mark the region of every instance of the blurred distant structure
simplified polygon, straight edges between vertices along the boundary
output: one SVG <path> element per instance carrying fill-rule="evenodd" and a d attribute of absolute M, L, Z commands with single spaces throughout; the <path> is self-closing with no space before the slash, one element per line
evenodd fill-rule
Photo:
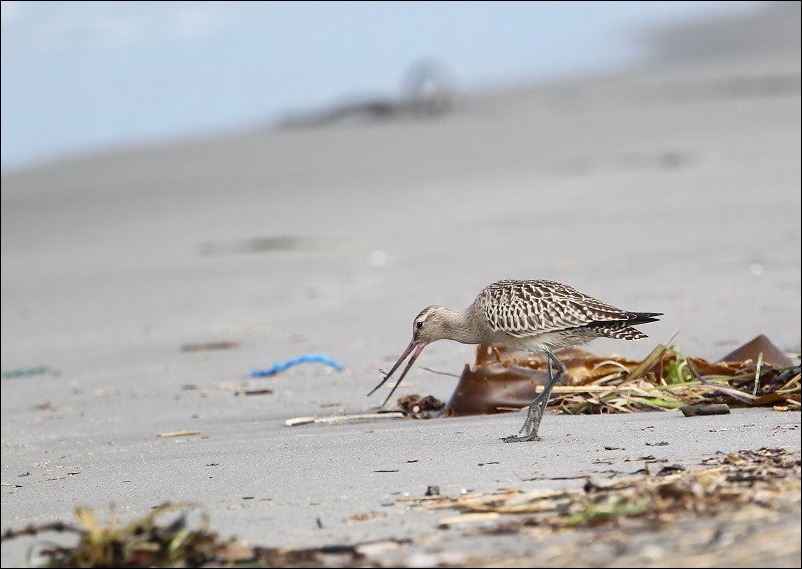
<path fill-rule="evenodd" d="M 800 33 L 802 29 L 802 2 L 775 1 L 762 4 L 752 11 L 711 19 L 702 19 L 696 22 L 683 22 L 649 29 L 645 34 L 647 48 L 651 48 L 650 57 L 656 62 L 682 62 L 690 60 L 702 60 L 739 57 L 778 53 L 788 56 L 794 54 L 800 60 Z"/>
<path fill-rule="evenodd" d="M 417 114 L 426 115 L 437 115 L 448 112 L 453 109 L 456 96 L 456 89 L 454 80 L 445 65 L 439 62 L 426 60 L 416 63 L 408 71 L 403 79 L 402 88 L 403 97 L 402 102 Z"/>
<path fill-rule="evenodd" d="M 279 123 L 280 127 L 288 128 L 318 126 L 349 120 L 363 121 L 382 120 L 403 117 L 433 118 L 448 113 L 455 107 L 456 95 L 455 81 L 445 65 L 433 60 L 425 60 L 413 64 L 405 74 L 402 80 L 400 98 L 374 98 L 336 105 L 326 110 L 288 116 Z"/>
<path fill-rule="evenodd" d="M 802 2 L 769 2 L 757 6 L 750 12 L 719 18 L 667 25 L 650 29 L 644 36 L 646 49 L 650 51 L 647 65 L 656 68 L 685 69 L 694 68 L 705 69 L 701 77 L 666 76 L 666 80 L 657 83 L 648 96 L 655 100 L 669 100 L 677 103 L 695 100 L 718 100 L 763 97 L 778 97 L 798 95 L 802 89 L 799 66 L 802 59 L 800 41 L 802 34 Z"/>

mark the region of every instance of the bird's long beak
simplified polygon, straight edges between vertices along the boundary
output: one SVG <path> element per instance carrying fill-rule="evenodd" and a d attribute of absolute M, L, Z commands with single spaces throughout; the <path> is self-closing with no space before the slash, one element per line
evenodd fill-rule
<path fill-rule="evenodd" d="M 412 356 L 406 366 L 401 375 L 393 387 L 390 393 L 382 404 L 383 408 L 387 403 L 422 351 L 424 346 L 417 344 L 413 339 L 398 360 L 382 380 L 368 395 L 369 396 L 382 387 L 408 356 L 412 352 Z"/>

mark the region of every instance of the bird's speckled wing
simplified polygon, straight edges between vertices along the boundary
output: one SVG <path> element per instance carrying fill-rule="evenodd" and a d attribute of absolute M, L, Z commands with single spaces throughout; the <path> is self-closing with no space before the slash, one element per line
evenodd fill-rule
<path fill-rule="evenodd" d="M 599 322 L 625 321 L 631 319 L 631 314 L 586 295 L 569 286 L 547 280 L 533 280 L 525 281 L 503 280 L 487 286 L 479 295 L 477 301 L 481 307 L 487 322 L 493 330 L 521 338 L 580 327 Z"/>

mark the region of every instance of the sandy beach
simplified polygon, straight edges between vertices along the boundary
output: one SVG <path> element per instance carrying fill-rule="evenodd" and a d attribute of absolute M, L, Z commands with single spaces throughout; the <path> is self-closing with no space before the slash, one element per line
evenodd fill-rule
<path fill-rule="evenodd" d="M 665 61 L 611 75 L 460 96 L 453 111 L 437 117 L 342 121 L 319 127 L 254 129 L 250 132 L 70 159 L 2 176 L 2 370 L 49 365 L 50 373 L 2 380 L 2 529 L 69 518 L 78 503 L 104 513 L 113 501 L 123 517 L 136 516 L 165 501 L 191 500 L 204 505 L 216 531 L 268 546 L 302 547 L 412 538 L 413 544 L 381 555 L 387 564 L 445 563 L 455 554 L 535 560 L 545 545 L 501 536 L 477 540 L 464 531 L 436 529 L 442 514 L 406 508 L 401 498 L 422 495 L 430 484 L 446 493 L 583 484 L 572 477 L 638 470 L 627 458 L 640 454 L 690 466 L 718 453 L 765 447 L 800 448 L 800 413 L 741 408 L 724 417 L 685 418 L 676 412 L 605 416 L 545 416 L 539 442 L 508 446 L 498 439 L 518 431 L 522 414 L 414 421 L 407 419 L 286 427 L 286 419 L 371 411 L 386 395 L 365 396 L 409 342 L 413 316 L 430 303 L 463 308 L 484 285 L 501 278 L 546 278 L 564 282 L 622 308 L 665 313 L 662 321 L 642 327 L 649 341 L 594 341 L 589 351 L 642 358 L 678 330 L 675 342 L 686 353 L 714 360 L 762 333 L 788 354 L 800 352 L 800 66 L 798 44 L 757 52 Z M 428 347 L 398 394 L 423 393 L 447 400 L 457 381 L 421 368 L 458 374 L 473 357 L 473 347 L 443 341 Z M 339 373 L 319 364 L 298 365 L 272 378 L 252 379 L 249 372 L 305 354 L 324 354 L 345 366 Z M 22 564 L 31 538 L 2 543 L 2 566 Z M 182 344 L 234 341 L 232 349 L 190 352 Z M 779 524 L 799 536 L 799 502 Z M 236 397 L 242 387 L 271 389 L 271 394 Z M 196 430 L 198 435 L 158 438 L 161 432 Z M 799 549 L 775 563 L 799 566 Z M 627 562 L 626 553 L 607 552 L 608 563 Z M 356 522 L 353 514 L 380 513 Z"/>

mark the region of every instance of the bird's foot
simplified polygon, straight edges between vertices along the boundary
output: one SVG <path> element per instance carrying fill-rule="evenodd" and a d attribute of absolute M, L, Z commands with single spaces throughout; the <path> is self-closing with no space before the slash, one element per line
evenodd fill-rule
<path fill-rule="evenodd" d="M 542 440 L 535 431 L 528 434 L 523 436 L 512 435 L 514 436 L 503 437 L 501 440 L 507 443 L 516 442 L 520 442 L 537 441 Z"/>
<path fill-rule="evenodd" d="M 533 404 L 529 409 L 523 425 L 519 431 L 519 435 L 508 436 L 501 439 L 505 442 L 524 442 L 541 440 L 537 434 L 542 416 L 542 409 L 540 404 Z"/>

